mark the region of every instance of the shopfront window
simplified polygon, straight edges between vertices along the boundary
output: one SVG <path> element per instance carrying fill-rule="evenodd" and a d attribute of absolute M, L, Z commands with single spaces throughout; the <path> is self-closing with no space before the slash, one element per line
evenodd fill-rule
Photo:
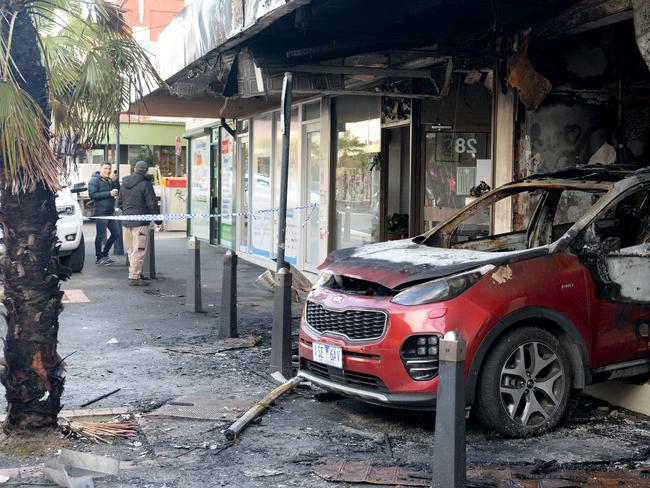
<path fill-rule="evenodd" d="M 476 197 L 477 193 L 471 190 L 484 182 L 492 188 L 492 163 L 489 157 L 490 134 L 486 133 L 464 132 L 428 132 L 425 136 L 425 151 L 426 165 L 424 215 L 425 229 L 430 229 L 440 222 L 454 215 L 462 208 Z M 484 222 L 476 222 L 477 225 L 489 226 L 489 214 L 485 213 L 482 218 Z"/>
<path fill-rule="evenodd" d="M 253 153 L 251 190 L 252 194 L 251 201 L 251 211 L 254 212 L 250 222 L 251 228 L 251 252 L 266 257 L 271 257 L 272 233 L 272 217 L 270 213 L 254 213 L 272 208 L 272 181 L 271 177 L 272 143 L 272 118 L 270 113 L 253 119 Z"/>
<path fill-rule="evenodd" d="M 352 247 L 379 240 L 379 231 L 380 167 L 378 163 L 378 155 L 380 151 L 380 99 L 376 97 L 338 97 L 336 101 L 337 135 L 336 196 L 336 226 L 335 231 L 337 248 Z"/>
<path fill-rule="evenodd" d="M 158 167 L 161 177 L 175 176 L 176 164 L 175 146 L 145 145 L 128 145 L 127 153 L 128 161 L 132 169 L 136 162 L 142 160 L 146 162 L 149 167 Z M 179 174 L 182 175 L 186 174 L 185 151 L 181 151 L 179 158 Z"/>
<path fill-rule="evenodd" d="M 209 136 L 203 136 L 191 140 L 191 172 L 190 179 L 191 183 L 190 192 L 190 212 L 194 214 L 210 214 L 210 147 Z M 191 220 L 190 234 L 200 239 L 209 240 L 210 236 L 210 219 L 206 218 L 195 218 Z"/>

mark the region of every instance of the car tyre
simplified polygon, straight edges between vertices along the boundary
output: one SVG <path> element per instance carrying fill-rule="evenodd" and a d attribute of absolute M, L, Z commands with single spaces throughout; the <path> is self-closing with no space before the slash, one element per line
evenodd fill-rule
<path fill-rule="evenodd" d="M 70 268 L 73 273 L 77 273 L 81 272 L 84 266 L 85 258 L 85 242 L 82 234 L 79 246 L 66 258 L 67 263 L 64 260 L 64 264 Z"/>
<path fill-rule="evenodd" d="M 554 335 L 543 329 L 527 326 L 511 331 L 500 338 L 492 348 L 482 368 L 479 379 L 477 395 L 477 418 L 484 426 L 508 437 L 530 437 L 540 435 L 554 428 L 563 417 L 567 407 L 571 385 L 572 373 L 567 353 Z"/>

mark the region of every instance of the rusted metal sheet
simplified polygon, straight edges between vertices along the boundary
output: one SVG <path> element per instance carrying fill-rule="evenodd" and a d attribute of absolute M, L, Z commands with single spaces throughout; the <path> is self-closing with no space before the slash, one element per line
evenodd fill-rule
<path fill-rule="evenodd" d="M 633 0 L 633 13 L 636 42 L 642 57 L 650 69 L 650 2 L 647 0 Z"/>
<path fill-rule="evenodd" d="M 509 72 L 505 79 L 509 85 L 516 89 L 519 99 L 526 108 L 531 111 L 536 111 L 539 106 L 551 90 L 552 86 L 551 82 L 534 69 L 527 55 L 528 43 L 528 39 L 525 39 L 517 54 L 513 56 L 509 63 Z"/>
<path fill-rule="evenodd" d="M 639 472 L 624 470 L 598 472 L 563 470 L 546 473 L 537 473 L 534 467 L 501 468 L 488 466 L 481 466 L 467 471 L 467 486 L 474 488 L 484 487 L 503 488 L 611 488 L 623 486 L 630 488 L 647 488 L 650 484 L 650 478 Z M 430 486 L 434 474 L 429 471 L 384 462 L 368 460 L 349 460 L 334 458 L 322 458 L 314 464 L 312 471 L 322 479 L 332 482 L 385 485 L 390 486 Z"/>
<path fill-rule="evenodd" d="M 430 486 L 430 479 L 425 473 L 413 471 L 398 465 L 382 465 L 370 460 L 321 459 L 313 468 L 313 472 L 322 479 L 333 482 L 356 483 L 401 486 L 421 486 L 426 487 Z"/>

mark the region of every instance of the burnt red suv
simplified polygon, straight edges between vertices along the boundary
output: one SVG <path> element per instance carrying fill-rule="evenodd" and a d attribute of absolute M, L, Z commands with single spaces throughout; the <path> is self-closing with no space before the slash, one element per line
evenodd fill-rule
<path fill-rule="evenodd" d="M 538 435 L 554 427 L 565 413 L 570 392 L 598 380 L 650 372 L 649 339 L 650 309 L 650 170 L 631 171 L 616 167 L 583 167 L 513 182 L 479 197 L 453 217 L 418 237 L 331 252 L 321 267 L 322 272 L 305 305 L 299 338 L 300 375 L 325 389 L 375 404 L 411 408 L 434 408 L 437 388 L 439 340 L 448 331 L 457 330 L 467 342 L 466 379 L 467 399 L 484 425 L 510 437 Z"/>

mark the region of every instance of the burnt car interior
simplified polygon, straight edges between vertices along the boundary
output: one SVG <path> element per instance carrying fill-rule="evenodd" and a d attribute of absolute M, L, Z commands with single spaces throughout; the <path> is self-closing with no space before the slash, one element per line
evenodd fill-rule
<path fill-rule="evenodd" d="M 421 242 L 430 246 L 493 252 L 516 251 L 550 244 L 566 233 L 585 212 L 608 190 L 609 186 L 597 183 L 564 188 L 559 185 L 532 185 L 507 187 L 470 207 L 441 227 L 436 228 Z M 516 209 L 516 217 L 513 231 L 499 232 L 491 222 L 497 207 L 504 204 Z"/>
<path fill-rule="evenodd" d="M 596 282 L 601 285 L 600 290 L 604 297 L 614 301 L 627 302 L 641 302 L 648 303 L 650 299 L 650 270 L 647 265 L 650 254 L 650 187 L 644 186 L 621 196 L 610 205 L 578 236 L 573 245 L 573 250 L 590 270 Z"/>

